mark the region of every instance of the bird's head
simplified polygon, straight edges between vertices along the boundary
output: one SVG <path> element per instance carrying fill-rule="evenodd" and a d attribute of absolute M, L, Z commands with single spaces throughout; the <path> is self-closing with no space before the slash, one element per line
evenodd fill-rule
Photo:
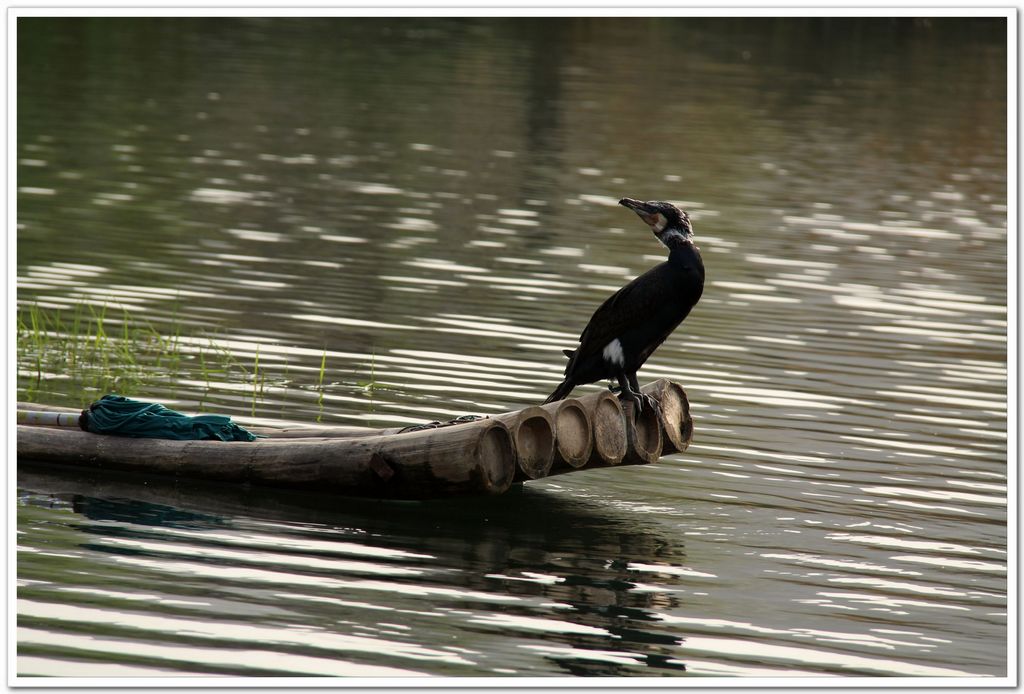
<path fill-rule="evenodd" d="M 664 244 L 670 247 L 673 241 L 689 239 L 694 233 L 687 213 L 669 202 L 655 201 L 644 202 L 628 198 L 622 198 L 619 203 L 635 212 L 652 230 L 657 238 Z"/>

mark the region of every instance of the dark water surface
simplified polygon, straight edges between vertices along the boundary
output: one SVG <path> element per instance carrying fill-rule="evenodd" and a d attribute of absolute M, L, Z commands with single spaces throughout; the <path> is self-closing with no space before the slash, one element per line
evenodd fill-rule
<path fill-rule="evenodd" d="M 122 392 L 184 410 L 222 411 L 248 424 L 274 420 L 385 425 L 499 412 L 536 403 L 551 391 L 586 319 L 605 296 L 664 256 L 649 231 L 615 201 L 622 196 L 673 200 L 689 209 L 709 276 L 702 303 L 640 373 L 641 382 L 669 376 L 687 388 L 696 424 L 692 448 L 652 466 L 580 473 L 531 483 L 497 499 L 390 504 L 75 473 L 20 463 L 18 483 L 18 672 L 23 675 L 254 675 L 1003 676 L 1007 674 L 1007 258 L 1006 45 L 1004 20 L 301 20 L 21 19 L 18 23 L 18 300 L 20 308 L 105 311 L 115 334 L 126 315 L 180 341 L 174 363 L 147 356 L 114 383 Z M 56 362 L 19 343 L 18 398 L 78 407 L 112 386 L 85 374 L 88 364 Z"/>

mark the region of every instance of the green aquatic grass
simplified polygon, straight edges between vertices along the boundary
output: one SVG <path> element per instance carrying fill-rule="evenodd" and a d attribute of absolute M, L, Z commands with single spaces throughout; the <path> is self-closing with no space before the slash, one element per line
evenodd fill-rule
<path fill-rule="evenodd" d="M 375 350 L 371 348 L 369 380 L 361 380 L 357 381 L 357 385 L 366 393 L 369 395 L 372 401 L 374 393 L 381 386 L 376 382 L 375 367 Z"/>
<path fill-rule="evenodd" d="M 317 419 L 318 424 L 322 421 L 324 410 L 324 404 L 325 388 L 324 381 L 326 372 L 327 356 L 326 345 L 323 349 L 319 368 L 316 388 L 317 394 L 317 406 L 318 410 Z"/>
<path fill-rule="evenodd" d="M 129 393 L 147 377 L 146 357 L 167 352 L 166 340 L 149 323 L 131 318 L 127 309 L 122 309 L 119 318 L 110 318 L 107 305 L 78 304 L 70 308 L 47 308 L 34 303 L 19 308 L 17 320 L 17 348 L 19 387 L 23 396 L 30 400 L 51 381 L 70 382 L 73 390 Z M 33 375 L 28 383 L 24 377 L 28 372 Z"/>
<path fill-rule="evenodd" d="M 279 357 L 268 359 L 258 343 L 251 356 L 237 354 L 202 329 L 191 329 L 175 308 L 170 317 L 160 320 L 159 327 L 124 308 L 82 303 L 60 309 L 27 302 L 17 309 L 17 383 L 19 400 L 38 401 L 43 394 L 78 400 L 83 406 L 107 393 L 146 398 L 158 396 L 153 393 L 176 393 L 181 389 L 199 389 L 195 396 L 204 408 L 207 401 L 218 401 L 217 408 L 222 408 L 225 394 L 244 384 L 245 400 L 251 417 L 265 404 L 282 408 L 289 394 L 315 391 L 316 407 L 322 416 L 329 392 L 334 389 L 358 392 L 366 396 L 372 412 L 376 393 L 383 388 L 376 380 L 375 350 L 371 351 L 367 373 L 361 368 L 342 381 L 331 381 L 327 347 L 323 347 L 318 364 L 298 367 Z M 293 380 L 296 372 L 307 375 L 307 383 Z"/>
<path fill-rule="evenodd" d="M 252 390 L 251 409 L 250 416 L 255 416 L 256 410 L 257 396 L 262 397 L 264 390 L 264 374 L 261 372 L 259 362 L 259 345 L 257 345 L 252 370 Z"/>
<path fill-rule="evenodd" d="M 246 383 L 250 388 L 250 411 L 254 413 L 265 396 L 269 375 L 258 346 L 251 365 L 244 364 L 212 336 L 189 332 L 175 309 L 170 321 L 158 329 L 151 323 L 134 315 L 126 307 L 116 311 L 105 305 L 79 303 L 70 307 L 54 308 L 28 302 L 17 309 L 16 338 L 19 400 L 36 401 L 41 393 L 57 393 L 80 400 L 84 404 L 103 394 L 113 392 L 129 396 L 154 390 L 173 389 L 183 380 L 197 380 L 206 384 L 202 400 L 221 383 Z M 323 383 L 326 364 L 326 351 L 321 362 L 319 380 Z"/>

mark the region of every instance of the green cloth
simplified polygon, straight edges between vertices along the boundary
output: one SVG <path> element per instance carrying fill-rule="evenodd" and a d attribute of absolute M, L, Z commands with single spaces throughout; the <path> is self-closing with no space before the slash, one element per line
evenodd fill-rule
<path fill-rule="evenodd" d="M 92 433 L 121 435 L 130 437 L 191 440 L 252 441 L 258 437 L 231 421 L 230 417 L 219 415 L 204 415 L 190 416 L 167 408 L 160 404 L 143 402 L 116 395 L 107 395 L 90 405 L 89 409 L 83 412 L 82 428 Z"/>

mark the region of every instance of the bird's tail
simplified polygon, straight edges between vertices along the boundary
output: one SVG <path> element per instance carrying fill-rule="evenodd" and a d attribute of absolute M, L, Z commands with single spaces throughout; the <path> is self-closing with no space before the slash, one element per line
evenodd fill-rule
<path fill-rule="evenodd" d="M 577 350 L 563 349 L 563 354 L 569 359 L 565 371 L 565 378 L 550 396 L 545 400 L 543 404 L 548 404 L 563 399 L 569 395 L 575 386 L 571 379 L 570 375 L 577 354 Z"/>
<path fill-rule="evenodd" d="M 547 404 L 561 400 L 568 396 L 576 385 L 567 379 L 560 384 L 551 395 L 545 400 L 543 404 Z"/>

